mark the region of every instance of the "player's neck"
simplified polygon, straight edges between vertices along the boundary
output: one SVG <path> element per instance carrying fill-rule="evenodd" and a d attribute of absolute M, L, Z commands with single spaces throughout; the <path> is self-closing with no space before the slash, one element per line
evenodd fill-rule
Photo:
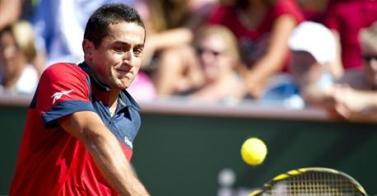
<path fill-rule="evenodd" d="M 111 107 L 111 106 L 116 105 L 116 103 L 120 93 L 120 90 L 116 89 L 116 90 L 113 89 L 109 91 L 108 94 L 108 100 L 107 98 L 108 103 L 106 103 L 107 105 Z"/>
<path fill-rule="evenodd" d="M 108 102 L 104 104 L 108 105 L 110 112 L 112 116 L 115 114 L 117 107 L 118 100 L 120 92 L 120 90 L 112 90 L 108 92 L 108 98 L 107 100 Z"/>
<path fill-rule="evenodd" d="M 92 91 L 94 99 L 101 101 L 104 105 L 110 108 L 111 108 L 114 106 L 116 106 L 118 97 L 121 92 L 121 90 L 117 89 L 105 89 L 101 88 L 96 85 L 94 85 L 92 89 Z"/>

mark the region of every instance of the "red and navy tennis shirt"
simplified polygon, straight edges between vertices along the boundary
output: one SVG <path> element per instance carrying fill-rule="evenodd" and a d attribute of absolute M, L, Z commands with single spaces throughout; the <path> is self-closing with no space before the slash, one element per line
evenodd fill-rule
<path fill-rule="evenodd" d="M 118 103 L 115 115 L 111 115 L 105 100 L 109 89 L 95 78 L 87 64 L 83 63 L 78 66 L 73 64 L 60 63 L 51 66 L 45 70 L 41 77 L 38 87 L 28 110 L 26 124 L 18 156 L 15 173 L 10 190 L 10 195 L 118 195 L 112 189 L 96 167 L 89 153 L 80 141 L 65 131 L 58 125 L 57 120 L 72 113 L 82 111 L 92 111 L 97 113 L 108 128 L 118 139 L 128 160 L 132 157 L 132 144 L 141 123 L 139 112 L 140 108 L 134 100 L 126 91 L 122 91 L 119 96 Z"/>

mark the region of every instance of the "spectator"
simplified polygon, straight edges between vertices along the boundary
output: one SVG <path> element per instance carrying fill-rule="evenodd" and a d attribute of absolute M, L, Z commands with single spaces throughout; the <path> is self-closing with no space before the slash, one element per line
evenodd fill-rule
<path fill-rule="evenodd" d="M 326 98 L 331 93 L 331 89 L 335 77 L 331 72 L 331 66 L 336 60 L 336 54 L 335 50 L 336 46 L 336 41 L 330 30 L 320 24 L 311 22 L 305 22 L 298 27 L 294 32 L 289 42 L 289 46 L 292 51 L 292 60 L 290 66 L 290 70 L 295 80 L 298 85 L 302 95 L 305 97 L 306 101 L 313 104 L 322 102 L 323 98 Z"/>
<path fill-rule="evenodd" d="M 163 0 L 159 1 L 141 1 L 136 6 L 143 9 L 144 21 L 146 21 L 147 31 L 149 35 L 145 48 L 144 69 L 153 75 L 156 86 L 158 96 L 167 96 L 172 95 L 187 88 L 192 85 L 198 85 L 201 81 L 199 70 L 191 52 L 190 45 L 193 39 L 193 32 L 202 22 L 202 18 L 206 14 L 205 10 L 198 8 L 198 4 L 192 0 L 177 1 L 171 0 Z M 209 4 L 201 4 L 202 9 Z"/>
<path fill-rule="evenodd" d="M 298 88 L 306 103 L 313 105 L 320 106 L 326 109 L 332 114 L 350 120 L 373 121 L 377 121 L 377 93 L 375 90 L 377 86 L 377 23 L 366 30 L 362 31 L 360 38 L 364 59 L 364 71 L 356 69 L 347 70 L 340 79 L 336 79 L 331 75 L 329 63 L 336 62 L 336 53 L 334 49 L 336 46 L 336 41 L 331 32 L 324 27 L 318 24 L 308 22 L 300 25 L 294 32 L 289 42 L 290 49 L 292 50 L 292 60 L 290 64 L 290 69 L 294 80 Z"/>
<path fill-rule="evenodd" d="M 238 40 L 242 57 L 248 69 L 245 72 L 246 82 L 249 93 L 252 97 L 260 97 L 264 90 L 267 81 L 275 74 L 280 72 L 288 62 L 288 39 L 295 26 L 303 20 L 303 16 L 295 2 L 291 0 L 236 0 L 229 5 L 219 5 L 210 15 L 208 21 L 211 24 L 218 24 L 226 26 L 234 33 Z"/>
<path fill-rule="evenodd" d="M 331 29 L 332 29 L 338 41 L 338 62 L 342 68 L 347 69 L 355 68 L 358 69 L 362 68 L 362 55 L 359 41 L 358 40 L 359 31 L 363 28 L 370 26 L 374 21 L 377 21 L 377 2 L 374 0 L 336 0 L 330 1 L 330 6 L 331 6 L 328 10 L 327 18 L 325 20 L 325 24 Z"/>
<path fill-rule="evenodd" d="M 32 27 L 26 22 L 15 22 L 17 23 L 7 26 L 0 31 L 0 71 L 1 93 L 12 94 L 32 94 L 36 87 L 39 78 L 37 70 L 32 63 L 38 54 L 34 44 L 34 37 Z"/>
<path fill-rule="evenodd" d="M 241 65 L 240 56 L 238 49 L 237 42 L 231 31 L 225 27 L 221 26 L 208 26 L 199 30 L 195 37 L 195 42 L 194 44 L 197 56 L 204 79 L 203 83 L 199 86 L 191 89 L 189 95 L 192 100 L 196 101 L 219 102 L 231 102 L 240 101 L 244 94 L 244 84 L 237 72 Z"/>
<path fill-rule="evenodd" d="M 377 21 L 372 26 L 367 29 L 361 31 L 360 40 L 363 57 L 364 67 L 364 71 L 356 70 L 350 70 L 346 72 L 343 78 L 339 81 L 342 85 L 335 86 L 333 96 L 335 104 L 334 109 L 338 115 L 348 120 L 369 121 L 377 121 L 377 45 Z"/>
<path fill-rule="evenodd" d="M 336 52 L 335 53 L 336 44 L 335 39 L 330 30 L 318 23 L 310 22 L 303 22 L 293 32 L 289 40 L 288 44 L 291 51 L 291 60 L 289 66 L 290 72 L 292 77 L 285 75 L 280 75 L 270 82 L 269 87 L 262 98 L 265 101 L 270 101 L 279 102 L 289 107 L 300 108 L 304 107 L 305 104 L 310 105 L 318 105 L 322 106 L 330 96 L 334 78 L 331 72 L 331 65 L 335 62 Z"/>

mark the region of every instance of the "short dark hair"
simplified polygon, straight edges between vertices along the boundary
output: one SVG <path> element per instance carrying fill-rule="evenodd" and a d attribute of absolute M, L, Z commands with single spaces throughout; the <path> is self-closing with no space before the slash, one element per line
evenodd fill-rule
<path fill-rule="evenodd" d="M 139 25 L 145 29 L 143 21 L 138 13 L 135 9 L 124 4 L 105 4 L 97 9 L 90 17 L 86 25 L 84 34 L 84 38 L 92 42 L 96 48 L 101 44 L 102 39 L 108 35 L 108 26 L 111 24 L 116 24 L 122 22 L 126 22 L 135 23 Z"/>

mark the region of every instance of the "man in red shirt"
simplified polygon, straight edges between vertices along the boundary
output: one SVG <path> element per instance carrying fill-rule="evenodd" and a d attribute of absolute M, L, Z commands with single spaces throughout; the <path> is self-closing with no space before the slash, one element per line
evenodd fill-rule
<path fill-rule="evenodd" d="M 129 161 L 132 155 L 133 141 L 140 126 L 139 108 L 136 103 L 126 90 L 129 86 L 140 69 L 143 49 L 146 35 L 144 25 L 138 14 L 134 9 L 121 4 L 114 4 L 101 6 L 89 19 L 85 31 L 83 45 L 85 61 L 78 66 L 74 64 L 60 63 L 51 66 L 42 74 L 38 87 L 28 111 L 27 119 L 18 157 L 15 174 L 10 189 L 10 195 L 139 195 L 149 195 L 135 174 Z"/>

